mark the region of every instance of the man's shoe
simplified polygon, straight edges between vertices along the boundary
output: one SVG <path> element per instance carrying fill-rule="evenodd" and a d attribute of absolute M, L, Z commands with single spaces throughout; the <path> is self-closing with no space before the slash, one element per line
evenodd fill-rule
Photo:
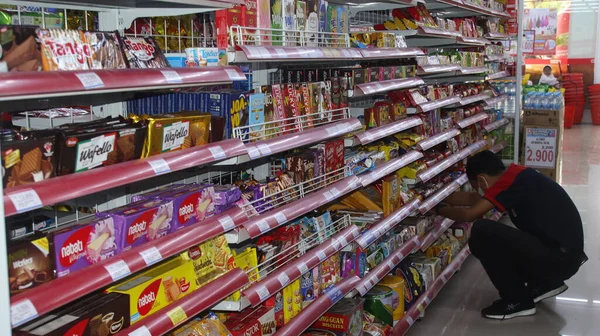
<path fill-rule="evenodd" d="M 491 306 L 484 308 L 481 312 L 484 317 L 491 319 L 501 320 L 510 319 L 517 317 L 534 315 L 536 311 L 535 305 L 531 302 L 528 303 L 524 302 L 501 300 L 496 300 Z"/>
<path fill-rule="evenodd" d="M 564 282 L 557 285 L 556 284 L 552 285 L 543 285 L 532 288 L 531 292 L 534 299 L 534 303 L 537 303 L 541 301 L 558 295 L 564 292 L 569 288 Z"/>

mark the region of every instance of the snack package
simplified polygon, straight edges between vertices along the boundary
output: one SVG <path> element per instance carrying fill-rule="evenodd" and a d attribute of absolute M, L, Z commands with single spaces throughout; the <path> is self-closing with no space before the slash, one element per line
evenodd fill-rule
<path fill-rule="evenodd" d="M 161 199 L 172 203 L 173 214 L 171 216 L 172 220 L 172 232 L 181 229 L 189 225 L 196 224 L 207 218 L 212 217 L 215 213 L 215 203 L 214 205 L 215 194 L 213 186 L 197 185 L 186 189 L 169 193 L 165 193 L 158 196 Z"/>
<path fill-rule="evenodd" d="M 120 44 L 118 32 L 83 32 L 84 35 L 87 42 L 91 46 L 92 54 L 90 65 L 91 69 L 123 69 L 127 68 L 122 46 Z"/>
<path fill-rule="evenodd" d="M 53 135 L 35 136 L 31 139 L 23 140 L 18 140 L 16 135 L 10 135 L 14 139 L 10 141 L 3 141 L 2 146 L 3 184 L 4 188 L 33 183 L 54 177 L 56 164 L 56 139 Z"/>
<path fill-rule="evenodd" d="M 171 68 L 161 49 L 152 37 L 143 37 L 119 36 L 126 60 L 130 68 Z"/>
<path fill-rule="evenodd" d="M 263 140 L 265 137 L 265 93 L 258 93 L 256 94 L 249 94 L 249 119 L 248 124 L 250 127 L 250 133 L 249 137 L 252 141 Z M 270 125 L 266 126 L 270 128 Z"/>
<path fill-rule="evenodd" d="M 40 50 L 40 46 L 36 41 L 36 32 L 37 26 L 17 25 L 0 25 L 0 49 L 4 51 L 0 55 L 0 63 L 4 63 L 5 67 L 0 64 L 0 68 L 4 67 L 8 71 L 42 71 L 42 55 Z"/>
<path fill-rule="evenodd" d="M 188 260 L 184 260 L 179 258 L 175 258 L 150 269 L 140 274 L 107 289 L 108 293 L 115 292 L 127 295 L 129 299 L 130 321 L 133 324 L 141 320 L 177 300 L 195 291 L 198 287 L 195 280 L 194 264 Z"/>
<path fill-rule="evenodd" d="M 11 294 L 18 293 L 37 286 L 49 281 L 53 278 L 52 256 L 50 254 L 50 249 L 49 242 L 47 237 L 41 236 L 42 237 L 27 238 L 11 242 L 8 248 L 8 271 L 10 291 Z"/>
<path fill-rule="evenodd" d="M 51 231 L 49 235 L 50 249 L 52 252 L 55 263 L 57 277 L 61 277 L 83 268 L 114 256 L 123 251 L 123 240 L 126 228 L 122 222 L 116 222 L 110 217 L 102 217 L 98 218 L 93 218 L 86 221 Z"/>
<path fill-rule="evenodd" d="M 364 300 L 360 298 L 352 299 L 343 298 L 339 301 L 319 318 L 310 328 L 328 330 L 339 336 L 363 336 L 363 325 L 362 320 Z"/>

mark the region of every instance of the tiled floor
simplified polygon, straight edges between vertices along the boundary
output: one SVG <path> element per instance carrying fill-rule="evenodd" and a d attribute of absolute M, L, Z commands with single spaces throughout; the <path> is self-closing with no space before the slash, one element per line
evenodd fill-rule
<path fill-rule="evenodd" d="M 495 336 L 499 335 L 532 336 L 596 336 L 600 335 L 600 189 L 600 126 L 582 125 L 564 131 L 562 184 L 579 208 L 584 223 L 585 237 L 585 250 L 590 259 L 573 278 L 566 282 L 570 289 L 555 299 L 550 299 L 539 304 L 536 316 L 519 318 L 505 321 L 492 321 L 480 317 L 480 309 L 490 304 L 497 298 L 497 293 L 478 261 L 470 256 L 463 266 L 461 271 L 454 276 L 425 312 L 425 317 L 410 329 L 408 336 L 433 336 L 437 335 L 452 336 Z"/>

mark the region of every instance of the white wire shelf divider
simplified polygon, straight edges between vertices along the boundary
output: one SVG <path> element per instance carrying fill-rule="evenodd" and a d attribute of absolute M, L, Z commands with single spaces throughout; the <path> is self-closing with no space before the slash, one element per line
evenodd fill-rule
<path fill-rule="evenodd" d="M 353 289 L 357 285 L 360 280 L 356 275 L 352 275 L 331 286 L 326 289 L 324 294 L 319 297 L 301 312 L 276 332 L 273 336 L 301 335 L 303 331 L 307 329 L 335 304 Z"/>
<path fill-rule="evenodd" d="M 398 336 L 406 335 L 405 334 L 408 330 L 415 322 L 448 281 L 461 266 L 470 254 L 469 246 L 465 246 L 453 259 L 453 260 L 434 281 L 432 285 L 422 294 L 399 322 L 395 326 L 391 335 Z"/>
<path fill-rule="evenodd" d="M 26 322 L 76 300 L 94 291 L 101 289 L 122 278 L 144 269 L 157 262 L 177 254 L 190 247 L 201 243 L 233 229 L 246 220 L 245 213 L 237 206 L 225 212 L 192 225 L 166 236 L 144 244 L 68 275 L 61 277 L 29 290 L 15 295 L 11 299 L 11 314 L 13 328 Z M 18 308 L 26 306 L 31 308 L 26 311 Z M 61 295 L 48 295 L 48 293 L 61 293 Z"/>
<path fill-rule="evenodd" d="M 424 151 L 434 147 L 435 146 L 451 139 L 461 134 L 460 130 L 455 128 L 447 130 L 425 139 L 417 143 L 416 148 L 419 150 Z"/>
<path fill-rule="evenodd" d="M 422 119 L 418 117 L 410 117 L 408 118 L 393 122 L 389 124 L 369 129 L 359 133 L 350 138 L 345 138 L 345 147 L 351 147 L 361 145 L 365 145 L 383 138 L 423 124 Z"/>
<path fill-rule="evenodd" d="M 297 279 L 309 270 L 317 266 L 357 238 L 360 233 L 358 228 L 354 225 L 349 225 L 349 219 L 343 219 L 338 232 L 322 240 L 318 233 L 308 241 L 301 241 L 300 244 L 304 243 L 309 244 L 314 248 L 302 253 L 300 245 L 293 246 L 290 250 L 285 251 L 283 260 L 277 257 L 274 266 L 262 265 L 262 269 L 251 269 L 249 274 L 251 285 L 246 289 L 242 291 L 242 296 L 247 299 L 250 305 L 254 307 L 258 305 L 271 296 L 277 293 L 288 284 Z M 253 274 L 260 271 L 265 272 L 265 276 L 252 278 Z M 273 260 L 268 261 L 273 265 Z M 291 257 L 286 256 L 291 253 Z"/>
<path fill-rule="evenodd" d="M 180 325 L 211 307 L 216 303 L 230 295 L 244 286 L 248 284 L 248 276 L 239 268 L 235 268 L 209 283 L 199 288 L 195 291 L 175 301 L 137 323 L 118 333 L 118 335 L 164 335 L 170 330 Z"/>
<path fill-rule="evenodd" d="M 509 120 L 505 118 L 502 118 L 502 119 L 495 121 L 489 124 L 484 126 L 484 130 L 489 133 L 506 125 L 509 123 Z"/>
<path fill-rule="evenodd" d="M 485 120 L 488 119 L 488 114 L 484 112 L 482 112 L 472 116 L 464 119 L 457 122 L 458 126 L 463 129 L 474 124 Z"/>
<path fill-rule="evenodd" d="M 229 66 L 225 67 L 176 68 L 154 69 L 123 69 L 101 70 L 63 71 L 17 72 L 0 73 L 0 101 L 16 101 L 26 99 L 38 99 L 121 92 L 134 92 L 148 90 L 169 89 L 187 87 L 195 87 L 225 84 L 230 84 L 234 81 L 246 80 L 246 77 L 238 67 Z"/>
<path fill-rule="evenodd" d="M 414 252 L 420 246 L 419 237 L 415 235 L 396 250 L 393 252 L 384 260 L 366 274 L 356 286 L 352 296 L 359 294 L 363 296 L 386 276 L 391 272 L 393 268 L 401 262 L 407 256 Z"/>
<path fill-rule="evenodd" d="M 468 180 L 466 174 L 464 174 L 457 179 L 452 181 L 443 187 L 425 200 L 420 203 L 418 209 L 421 214 L 425 214 L 426 213 L 437 205 L 454 192 L 460 189 Z"/>
<path fill-rule="evenodd" d="M 57 177 L 30 184 L 7 188 L 4 197 L 4 205 L 5 217 L 18 213 L 25 212 L 48 205 L 52 205 L 60 202 L 77 198 L 116 187 L 151 178 L 159 175 L 205 165 L 247 153 L 246 148 L 239 139 L 230 139 L 204 145 L 161 154 L 147 158 L 125 162 L 97 168 L 82 172 Z M 73 186 L 68 189 L 63 186 Z"/>
<path fill-rule="evenodd" d="M 410 215 L 417 210 L 420 202 L 418 199 L 414 199 L 383 219 L 366 231 L 358 238 L 356 242 L 361 248 L 366 249 L 371 244 L 393 228 Z"/>
<path fill-rule="evenodd" d="M 423 157 L 422 153 L 413 149 L 412 151 L 408 152 L 399 157 L 394 158 L 387 162 L 377 166 L 370 172 L 359 175 L 359 178 L 362 186 L 365 187 L 378 180 L 395 172 L 405 166 Z"/>
<path fill-rule="evenodd" d="M 422 240 L 420 247 L 421 251 L 424 252 L 445 232 L 450 228 L 455 221 L 447 218 L 437 217 L 438 220 L 436 225 Z"/>
<path fill-rule="evenodd" d="M 438 175 L 438 174 L 452 166 L 458 162 L 479 151 L 484 148 L 487 144 L 486 140 L 481 140 L 455 153 L 431 167 L 416 174 L 419 182 L 425 182 Z"/>

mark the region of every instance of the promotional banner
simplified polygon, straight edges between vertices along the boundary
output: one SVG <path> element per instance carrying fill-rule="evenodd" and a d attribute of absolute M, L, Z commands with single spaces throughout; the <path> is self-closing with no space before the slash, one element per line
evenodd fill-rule
<path fill-rule="evenodd" d="M 531 30 L 535 31 L 535 40 L 533 53 L 537 55 L 554 55 L 556 50 L 557 40 L 556 42 L 557 24 L 557 9 L 541 8 L 524 9 L 524 30 Z"/>

